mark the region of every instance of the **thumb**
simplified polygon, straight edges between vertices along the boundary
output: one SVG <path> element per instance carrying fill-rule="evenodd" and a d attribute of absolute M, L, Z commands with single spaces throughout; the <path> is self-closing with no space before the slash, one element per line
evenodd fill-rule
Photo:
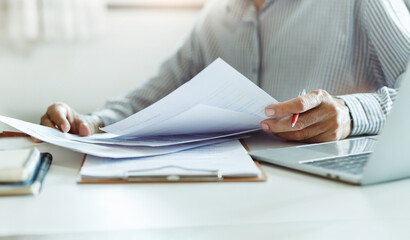
<path fill-rule="evenodd" d="M 90 127 L 89 124 L 84 121 L 82 121 L 79 126 L 79 135 L 84 137 L 93 134 L 93 128 Z"/>
<path fill-rule="evenodd" d="M 99 127 L 103 125 L 102 124 L 99 118 L 91 116 L 84 116 L 84 115 L 79 118 L 78 133 L 81 136 L 88 136 L 93 134 L 99 132 Z"/>

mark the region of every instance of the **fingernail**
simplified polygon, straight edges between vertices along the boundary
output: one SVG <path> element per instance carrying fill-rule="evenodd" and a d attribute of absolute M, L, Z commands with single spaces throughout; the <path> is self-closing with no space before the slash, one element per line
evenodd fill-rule
<path fill-rule="evenodd" d="M 269 127 L 266 123 L 262 123 L 261 126 L 262 130 L 267 131 L 269 131 Z"/>
<path fill-rule="evenodd" d="M 270 117 L 274 115 L 275 111 L 272 109 L 266 109 L 265 114 Z"/>
<path fill-rule="evenodd" d="M 65 133 L 68 132 L 68 127 L 64 124 L 63 123 L 60 127 L 60 129 L 63 130 L 61 131 Z"/>

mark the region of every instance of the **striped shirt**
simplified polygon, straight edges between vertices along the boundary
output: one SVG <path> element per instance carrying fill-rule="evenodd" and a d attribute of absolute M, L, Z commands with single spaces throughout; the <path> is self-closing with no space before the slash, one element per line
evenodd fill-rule
<path fill-rule="evenodd" d="M 102 119 L 105 125 L 118 121 L 150 105 L 168 94 L 189 80 L 217 58 L 220 57 L 280 102 L 296 97 L 300 89 L 312 90 L 323 89 L 335 96 L 342 98 L 350 110 L 353 121 L 352 135 L 373 134 L 379 133 L 395 98 L 400 80 L 410 59 L 410 0 L 268 0 L 258 12 L 251 0 L 217 0 L 207 4 L 189 36 L 175 53 L 162 64 L 156 76 L 145 83 L 142 87 L 122 96 L 110 99 L 102 110 L 92 113 Z"/>

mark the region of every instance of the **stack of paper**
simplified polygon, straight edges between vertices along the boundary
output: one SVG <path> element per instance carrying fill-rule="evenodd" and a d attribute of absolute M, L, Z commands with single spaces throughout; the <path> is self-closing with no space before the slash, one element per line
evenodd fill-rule
<path fill-rule="evenodd" d="M 54 129 L 6 117 L 0 115 L 0 121 L 43 141 L 94 156 L 110 158 L 128 158 L 160 155 L 227 141 L 226 137 L 230 137 L 253 131 L 258 130 L 261 122 L 265 117 L 264 110 L 265 106 L 278 102 L 222 60 L 217 59 L 195 77 L 162 99 L 143 110 L 125 119 L 104 128 L 105 134 L 97 134 L 87 137 L 81 137 L 66 133 L 62 133 Z"/>
<path fill-rule="evenodd" d="M 217 172 L 222 177 L 260 177 L 261 173 L 240 143 L 236 140 L 221 143 L 165 155 L 141 158 L 122 159 L 115 161 L 105 158 L 100 158 L 92 156 L 88 156 L 80 172 L 81 180 L 104 179 L 125 179 L 131 176 L 172 176 L 195 175 L 200 176 L 201 173 Z"/>
<path fill-rule="evenodd" d="M 92 143 L 88 143 L 77 141 L 80 137 L 70 134 L 61 132 L 55 129 L 30 123 L 16 119 L 0 116 L 0 121 L 5 123 L 36 138 L 49 143 L 76 151 L 95 156 L 111 158 L 122 158 L 141 157 L 165 154 L 179 151 L 191 148 L 198 147 L 221 142 L 227 140 L 223 139 L 217 139 L 206 141 L 190 142 L 181 144 L 160 146 L 159 147 L 143 146 L 131 146 L 109 145 Z"/>

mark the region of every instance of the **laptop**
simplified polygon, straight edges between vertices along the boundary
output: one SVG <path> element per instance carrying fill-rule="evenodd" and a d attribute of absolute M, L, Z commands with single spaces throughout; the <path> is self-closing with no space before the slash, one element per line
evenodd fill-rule
<path fill-rule="evenodd" d="M 339 141 L 282 148 L 270 149 L 255 151 L 251 151 L 250 155 L 254 158 L 261 161 L 278 165 L 340 181 L 354 184 L 365 185 L 391 181 L 410 177 L 410 64 L 407 72 L 402 79 L 399 93 L 391 111 L 386 120 L 382 133 L 378 136 L 351 138 Z"/>

